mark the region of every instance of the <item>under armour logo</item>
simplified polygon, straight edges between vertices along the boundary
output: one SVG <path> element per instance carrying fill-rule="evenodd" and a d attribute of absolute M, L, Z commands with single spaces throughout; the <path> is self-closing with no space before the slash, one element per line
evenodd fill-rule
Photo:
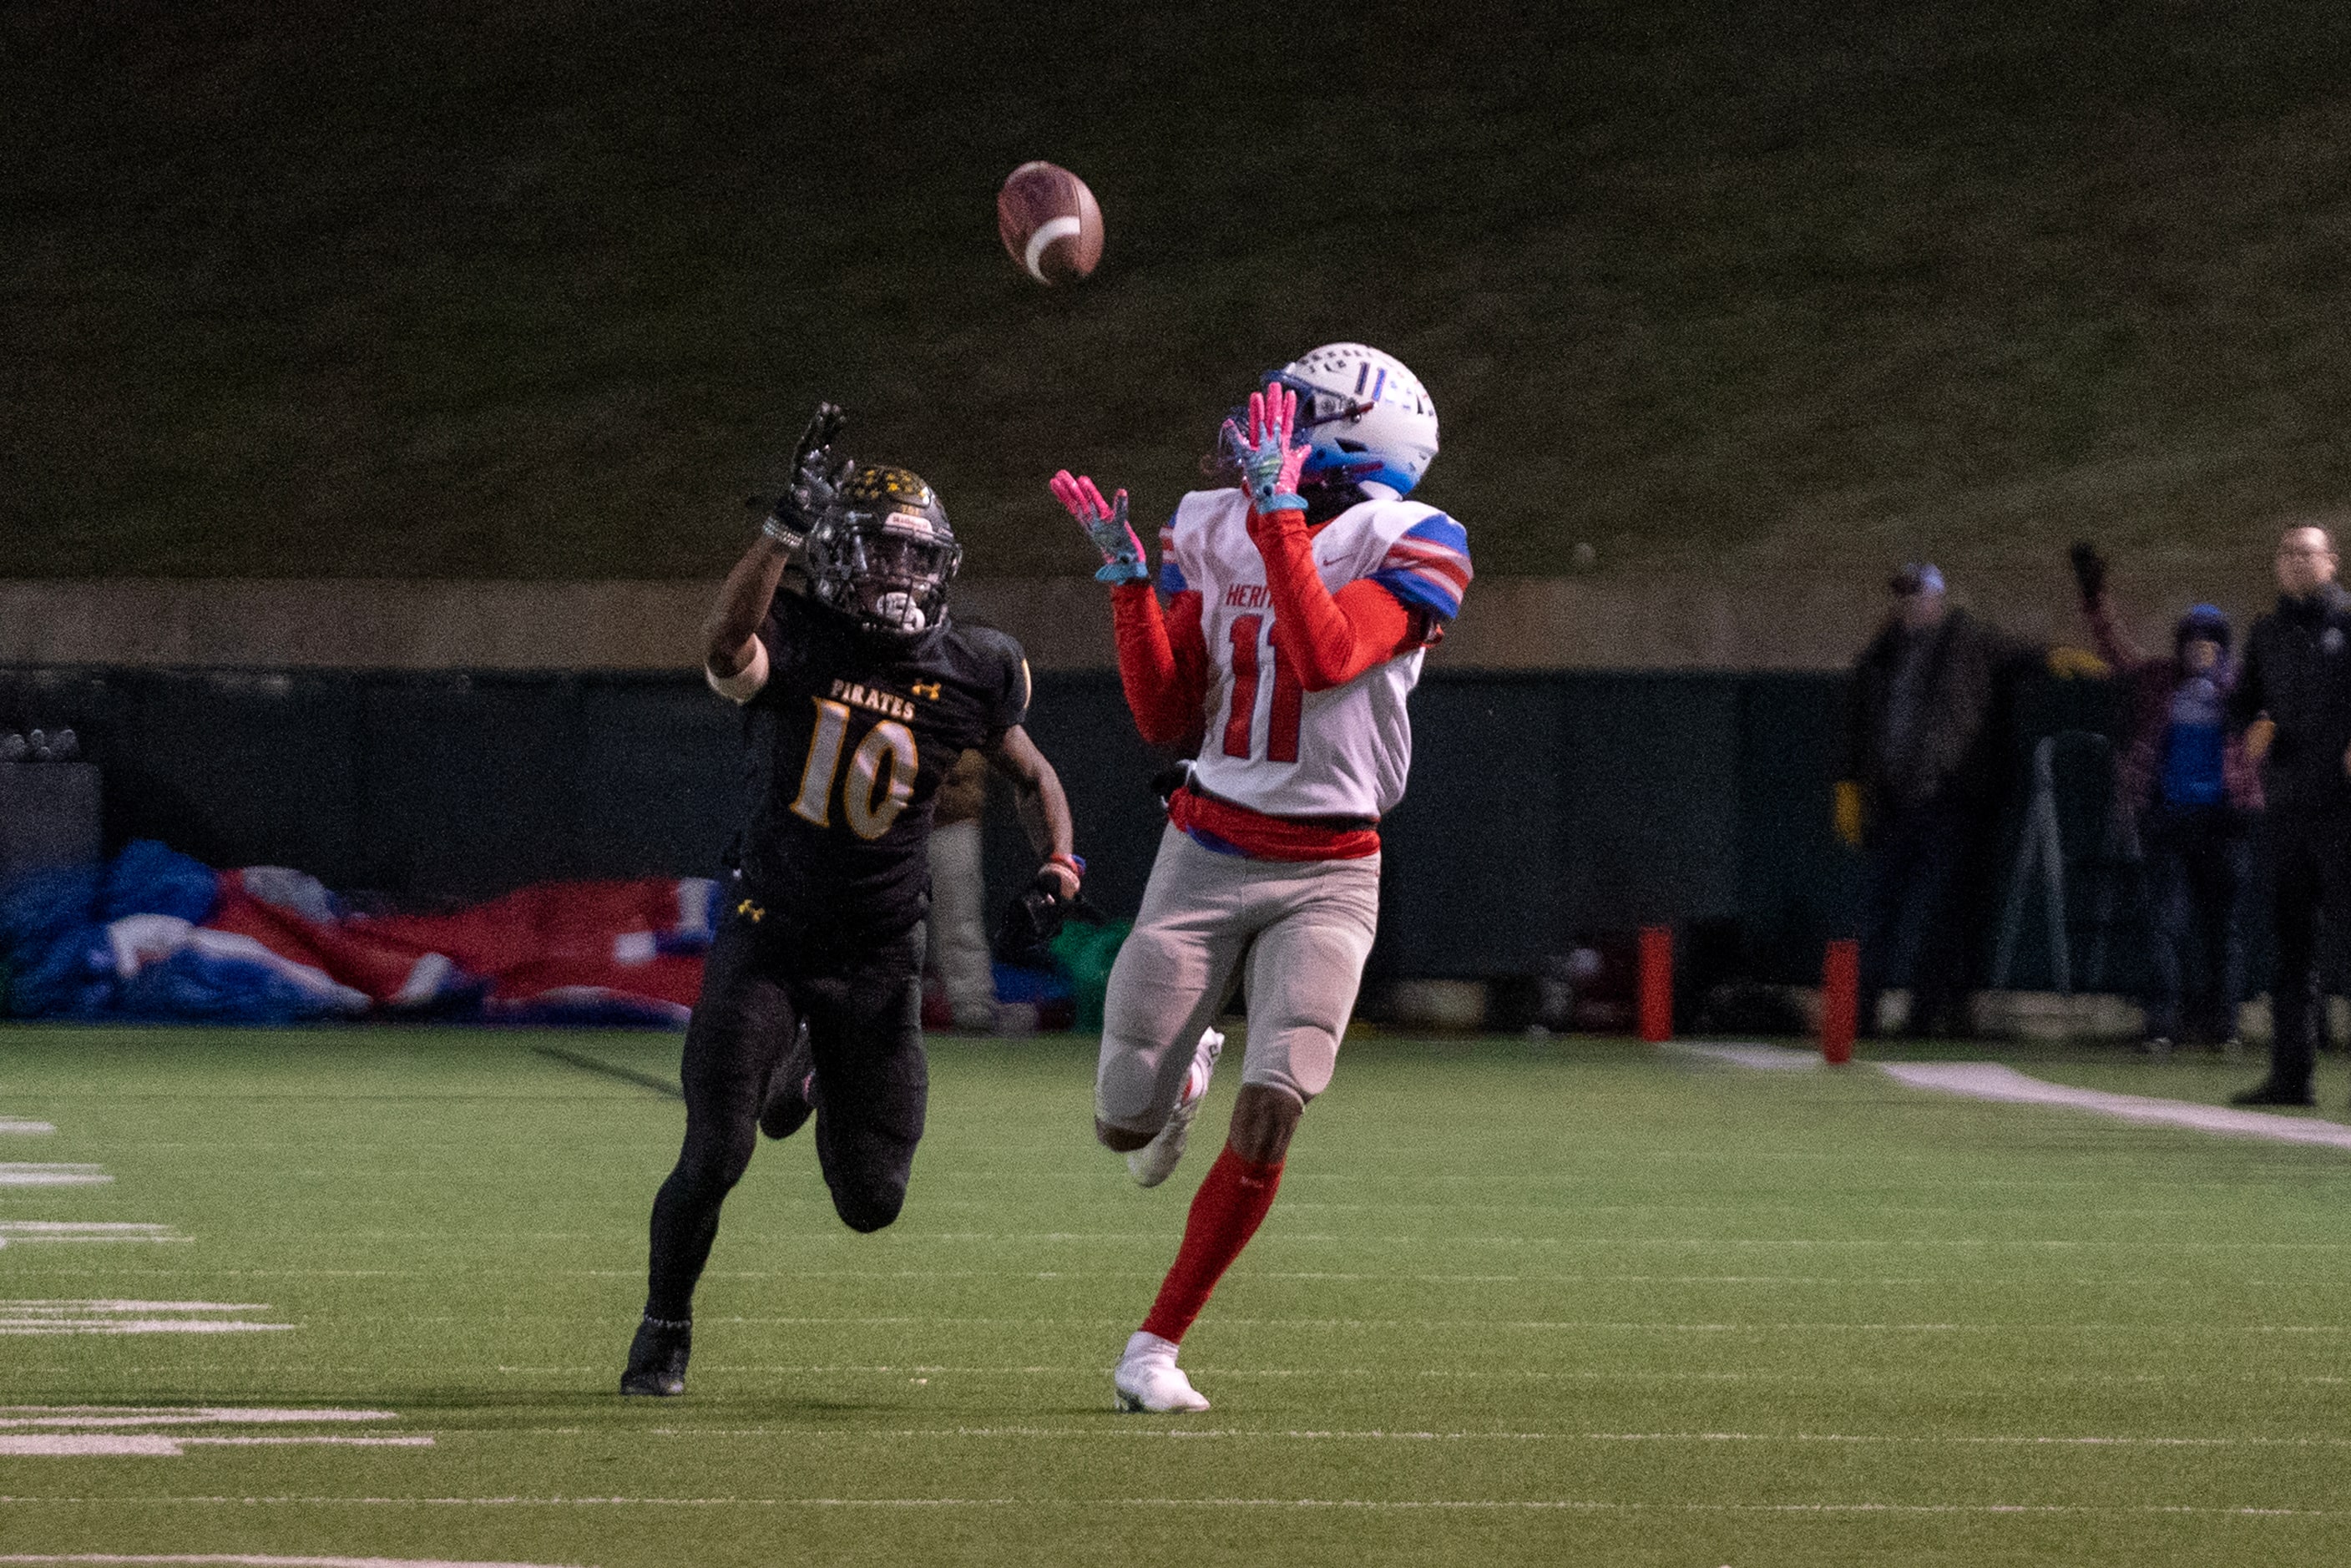
<path fill-rule="evenodd" d="M 910 689 L 915 696 L 935 701 L 940 700 L 942 693 L 942 683 L 914 683 Z"/>
<path fill-rule="evenodd" d="M 764 909 L 748 899 L 745 899 L 737 905 L 736 915 L 748 917 L 755 924 L 760 922 L 764 917 Z"/>

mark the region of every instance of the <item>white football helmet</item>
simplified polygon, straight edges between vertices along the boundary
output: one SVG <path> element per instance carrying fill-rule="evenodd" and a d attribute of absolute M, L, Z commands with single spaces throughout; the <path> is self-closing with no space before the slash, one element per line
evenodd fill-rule
<path fill-rule="evenodd" d="M 1359 343 L 1341 342 L 1317 347 L 1270 376 L 1300 394 L 1299 430 L 1312 444 L 1303 470 L 1305 476 L 1332 475 L 1403 497 L 1414 488 L 1438 451 L 1438 420 L 1432 402 L 1418 379 L 1395 356 Z"/>

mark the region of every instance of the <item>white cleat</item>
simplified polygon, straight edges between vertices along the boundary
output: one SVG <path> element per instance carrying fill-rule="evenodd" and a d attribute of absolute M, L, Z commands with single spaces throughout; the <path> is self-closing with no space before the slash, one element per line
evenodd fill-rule
<path fill-rule="evenodd" d="M 1161 1184 L 1174 1172 L 1186 1147 L 1190 1128 L 1204 1097 L 1225 1042 L 1224 1035 L 1210 1028 L 1201 1037 L 1177 1101 L 1166 1123 L 1149 1144 L 1125 1155 L 1130 1173 L 1138 1185 L 1148 1189 Z"/>
<path fill-rule="evenodd" d="M 1126 1413 L 1196 1413 L 1209 1410 L 1209 1402 L 1194 1388 L 1176 1364 L 1177 1345 L 1159 1336 L 1139 1331 L 1132 1336 L 1113 1373 L 1116 1408 Z"/>

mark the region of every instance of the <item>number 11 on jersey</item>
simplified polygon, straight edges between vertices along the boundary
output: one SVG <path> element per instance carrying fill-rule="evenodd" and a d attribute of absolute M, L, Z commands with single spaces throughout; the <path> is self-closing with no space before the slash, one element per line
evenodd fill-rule
<path fill-rule="evenodd" d="M 1302 685 L 1270 637 L 1270 619 L 1252 613 L 1236 618 L 1230 628 L 1231 692 L 1222 748 L 1225 756 L 1245 759 L 1253 757 L 1254 719 L 1261 683 L 1260 645 L 1264 663 L 1270 664 L 1271 686 L 1265 760 L 1294 764 L 1298 759 L 1303 695 Z"/>

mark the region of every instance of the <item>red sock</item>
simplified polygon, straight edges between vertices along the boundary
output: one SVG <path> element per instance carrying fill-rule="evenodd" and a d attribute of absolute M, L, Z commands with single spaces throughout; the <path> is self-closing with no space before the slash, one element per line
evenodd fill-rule
<path fill-rule="evenodd" d="M 1180 1249 L 1142 1330 L 1172 1342 L 1179 1342 L 1204 1307 L 1220 1278 L 1254 1235 L 1274 1200 L 1283 1166 L 1280 1163 L 1260 1164 L 1240 1158 L 1228 1145 L 1219 1155 L 1193 1199 Z"/>

